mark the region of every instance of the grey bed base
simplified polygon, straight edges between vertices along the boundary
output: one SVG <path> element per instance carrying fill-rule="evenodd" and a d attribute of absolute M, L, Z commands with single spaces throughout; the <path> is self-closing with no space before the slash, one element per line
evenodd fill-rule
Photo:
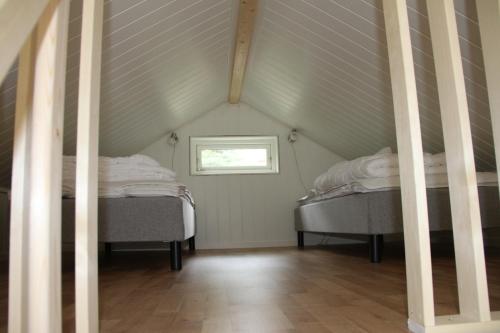
<path fill-rule="evenodd" d="M 380 262 L 383 246 L 383 235 L 403 233 L 401 194 L 400 190 L 392 190 L 364 193 L 358 193 L 305 204 L 295 208 L 295 228 L 297 232 L 299 249 L 304 246 L 304 232 L 341 234 L 368 235 L 370 244 L 370 257 L 372 262 Z M 448 188 L 438 188 L 436 189 L 427 189 L 428 210 L 430 231 L 452 230 L 452 222 Z M 498 187 L 478 187 L 482 224 L 483 228 L 500 227 L 500 207 Z"/>
<path fill-rule="evenodd" d="M 170 242 L 171 270 L 182 270 L 182 241 L 189 240 L 189 250 L 195 251 L 194 237 L 195 233 L 195 216 L 194 207 L 188 202 L 178 197 L 136 197 L 114 198 L 98 198 L 98 241 L 104 243 L 108 255 L 111 249 L 111 243 L 120 242 Z M 71 198 L 63 198 L 62 203 L 62 242 L 74 242 L 74 224 L 75 201 Z"/>

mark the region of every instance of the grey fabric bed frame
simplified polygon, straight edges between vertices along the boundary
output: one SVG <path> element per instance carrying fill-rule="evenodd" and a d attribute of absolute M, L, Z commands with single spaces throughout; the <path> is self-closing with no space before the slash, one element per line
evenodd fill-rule
<path fill-rule="evenodd" d="M 186 201 L 176 197 L 136 197 L 114 198 L 98 198 L 98 241 L 105 243 L 106 252 L 110 253 L 111 243 L 118 242 L 170 242 L 171 270 L 178 270 L 182 269 L 182 241 L 189 240 L 189 250 L 195 251 L 194 237 L 195 233 L 194 208 Z M 74 224 L 75 203 L 74 199 L 64 198 L 62 205 L 62 242 L 74 242 Z"/>
<path fill-rule="evenodd" d="M 299 249 L 304 246 L 304 232 L 341 234 L 368 235 L 370 246 L 370 257 L 372 262 L 380 262 L 383 245 L 383 235 L 403 233 L 401 194 L 400 190 L 392 190 L 364 193 L 358 193 L 305 204 L 295 208 L 295 228 L 297 232 Z M 430 231 L 452 230 L 452 222 L 448 188 L 438 188 L 436 189 L 427 189 L 428 210 Z M 482 224 L 483 228 L 500 227 L 500 207 L 498 187 L 478 187 Z"/>

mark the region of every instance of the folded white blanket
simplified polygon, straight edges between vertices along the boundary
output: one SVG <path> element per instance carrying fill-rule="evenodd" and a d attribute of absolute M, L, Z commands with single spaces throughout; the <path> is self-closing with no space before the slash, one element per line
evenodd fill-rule
<path fill-rule="evenodd" d="M 397 175 L 399 174 L 398 162 L 398 158 L 397 154 L 383 154 L 361 157 L 351 161 L 343 161 L 336 164 L 325 173 L 319 176 L 314 183 L 314 187 L 319 191 L 325 191 L 332 187 L 349 183 L 357 179 L 375 177 L 387 177 Z"/>
<path fill-rule="evenodd" d="M 143 181 L 130 181 L 126 182 L 98 182 L 98 197 L 114 198 L 117 197 L 142 196 L 164 196 L 187 197 L 192 201 L 191 195 L 184 184 L 173 182 L 167 182 L 157 181 L 153 182 Z M 75 186 L 74 182 L 65 182 L 62 189 L 64 197 L 73 198 L 75 195 Z"/>
<path fill-rule="evenodd" d="M 444 152 L 440 152 L 442 153 L 431 154 L 427 153 L 424 153 L 424 162 L 425 166 L 432 167 L 442 166 L 446 166 L 446 157 Z"/>
<path fill-rule="evenodd" d="M 352 183 L 355 192 L 365 192 L 379 190 L 385 188 L 395 188 L 400 187 L 400 176 L 391 176 L 393 177 L 381 178 L 373 178 L 361 179 Z M 438 173 L 434 174 L 425 174 L 426 186 L 428 188 L 439 188 L 448 187 L 448 175 L 445 173 Z M 498 178 L 496 173 L 492 172 L 478 172 L 476 174 L 477 186 L 498 186 Z"/>
<path fill-rule="evenodd" d="M 148 156 L 139 154 L 129 156 L 125 157 L 113 157 L 99 156 L 99 164 L 102 165 L 145 165 L 158 167 L 161 165 L 157 161 Z M 76 165 L 76 156 L 63 156 L 63 164 L 72 165 L 70 164 Z"/>
<path fill-rule="evenodd" d="M 98 173 L 99 181 L 108 182 L 135 181 L 148 180 L 175 181 L 176 177 L 176 173 L 169 169 L 161 167 L 159 163 L 149 157 L 142 155 L 133 155 L 129 157 L 120 157 L 116 158 L 104 157 L 99 157 L 99 169 Z M 76 160 L 74 156 L 64 156 L 63 163 L 63 182 L 74 181 L 76 174 Z"/>
<path fill-rule="evenodd" d="M 320 193 L 328 191 L 333 188 L 354 182 L 361 179 L 372 178 L 379 178 L 390 177 L 399 175 L 399 168 L 398 155 L 391 152 L 390 148 L 385 148 L 374 155 L 361 157 L 353 160 L 340 162 L 331 167 L 328 171 L 316 178 L 314 185 L 315 190 Z M 424 166 L 426 174 L 446 174 L 446 162 L 445 153 L 432 154 L 424 153 Z"/>
<path fill-rule="evenodd" d="M 176 177 L 176 173 L 171 170 L 165 168 L 152 166 L 129 166 L 115 165 L 113 166 L 99 165 L 98 177 L 100 181 L 110 182 L 115 181 L 119 182 L 124 181 L 156 180 L 169 181 L 175 181 Z M 76 170 L 74 166 L 72 167 L 64 167 L 63 172 L 63 181 L 71 181 L 75 179 L 76 175 Z"/>
<path fill-rule="evenodd" d="M 98 182 L 98 196 L 107 198 L 137 196 L 168 196 L 183 197 L 188 199 L 193 203 L 191 195 L 184 185 L 176 182 L 176 175 L 174 171 L 161 167 L 158 162 L 144 155 L 134 155 L 129 157 L 120 157 L 116 158 L 104 157 L 99 157 Z M 76 160 L 75 156 L 64 156 L 63 161 L 63 197 L 75 197 Z"/>

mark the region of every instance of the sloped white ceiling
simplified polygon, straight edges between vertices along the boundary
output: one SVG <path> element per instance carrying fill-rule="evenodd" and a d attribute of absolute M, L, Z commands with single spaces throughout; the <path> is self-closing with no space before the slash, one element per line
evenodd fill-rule
<path fill-rule="evenodd" d="M 242 100 L 266 113 L 282 120 L 333 151 L 347 158 L 352 158 L 372 153 L 384 146 L 396 146 L 391 87 L 382 4 L 380 0 L 261 0 L 260 12 Z M 482 169 L 494 169 L 494 156 L 489 111 L 475 4 L 474 0 L 456 0 L 457 22 L 459 30 L 477 164 Z M 432 152 L 444 151 L 443 145 L 439 105 L 425 0 L 407 0 L 410 22 L 424 145 L 425 150 Z"/>
<path fill-rule="evenodd" d="M 104 155 L 122 155 L 137 152 L 169 131 L 212 109 L 227 99 L 237 8 L 237 0 L 106 0 L 104 6 L 104 19 L 101 96 L 100 141 L 100 153 Z M 72 154 L 75 149 L 80 37 L 82 0 L 72 0 L 68 41 L 65 128 L 65 153 Z M 0 184 L 8 184 L 10 176 L 17 69 L 14 65 L 0 91 Z"/>
<path fill-rule="evenodd" d="M 293 127 L 339 155 L 350 158 L 372 153 L 384 146 L 396 147 L 390 79 L 381 0 L 260 0 L 259 10 L 243 92 L 242 101 Z M 238 0 L 106 0 L 105 5 L 101 106 L 101 154 L 110 155 L 130 154 L 140 150 L 167 132 L 178 127 L 227 100 Z M 475 4 L 474 0 L 455 0 L 477 165 L 481 169 L 495 169 L 494 156 L 489 111 Z M 432 153 L 443 150 L 438 98 L 425 0 L 408 0 L 408 5 L 420 107 L 424 148 Z M 81 0 L 73 0 L 71 6 L 65 124 L 65 153 L 74 153 L 75 136 L 81 13 Z M 14 65 L 0 91 L 0 184 L 8 184 L 10 172 L 17 69 Z"/>

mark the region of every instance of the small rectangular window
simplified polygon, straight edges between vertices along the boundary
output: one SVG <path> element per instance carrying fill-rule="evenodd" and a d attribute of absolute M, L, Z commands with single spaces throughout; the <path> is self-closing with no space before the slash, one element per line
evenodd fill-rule
<path fill-rule="evenodd" d="M 278 136 L 221 136 L 217 137 L 190 137 L 191 175 L 250 174 L 278 173 L 279 169 L 278 154 Z"/>

